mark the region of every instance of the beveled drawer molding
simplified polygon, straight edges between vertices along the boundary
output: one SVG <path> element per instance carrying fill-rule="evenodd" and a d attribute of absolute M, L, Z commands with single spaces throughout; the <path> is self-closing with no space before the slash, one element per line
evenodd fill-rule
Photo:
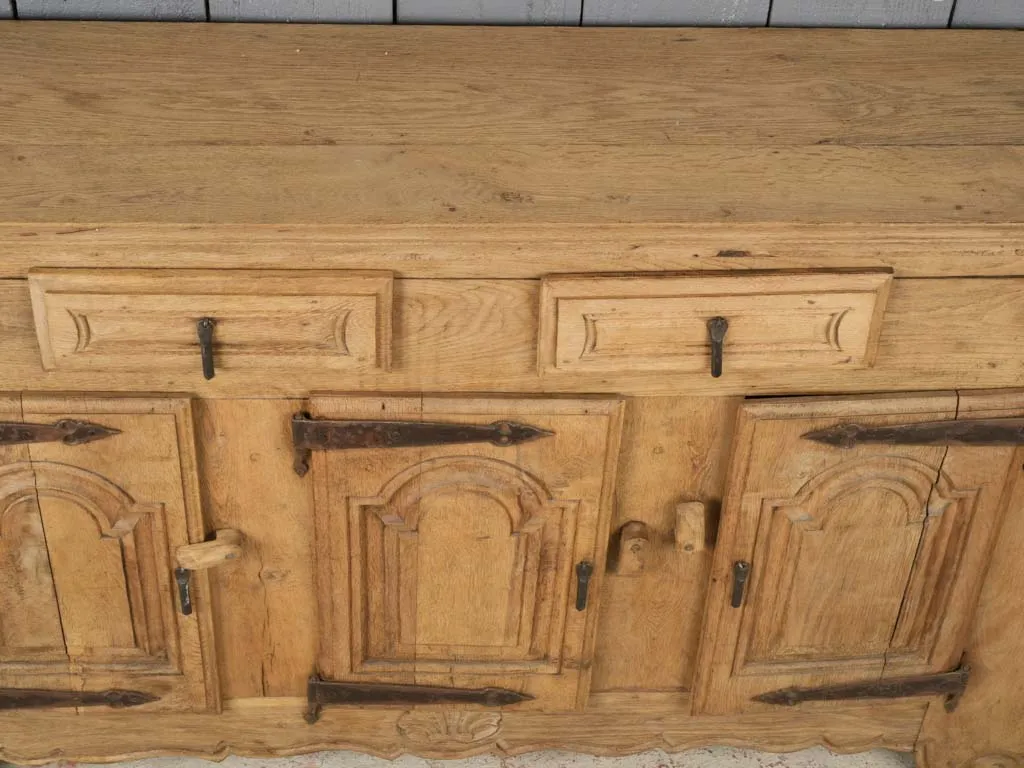
<path fill-rule="evenodd" d="M 392 273 L 379 271 L 304 270 L 44 269 L 29 273 L 32 306 L 43 364 L 47 370 L 202 371 L 197 324 L 206 318 L 212 320 L 212 349 L 216 370 L 317 367 L 332 370 L 369 372 L 389 370 L 391 354 Z"/>
<path fill-rule="evenodd" d="M 712 340 L 721 344 L 725 376 L 728 372 L 802 368 L 866 368 L 873 364 L 892 275 L 886 271 L 782 274 L 753 273 L 721 276 L 638 275 L 634 276 L 562 276 L 545 278 L 541 290 L 539 372 L 610 373 L 632 371 L 711 372 Z"/>

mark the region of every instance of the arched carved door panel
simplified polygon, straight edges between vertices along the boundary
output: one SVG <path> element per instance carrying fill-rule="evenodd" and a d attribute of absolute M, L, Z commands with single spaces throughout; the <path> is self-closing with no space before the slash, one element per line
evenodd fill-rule
<path fill-rule="evenodd" d="M 519 706 L 572 709 L 585 697 L 596 612 L 593 597 L 584 611 L 575 611 L 575 565 L 583 560 L 603 569 L 621 415 L 618 401 L 422 400 L 418 398 L 324 397 L 311 402 L 312 413 L 321 418 L 398 420 L 488 424 L 503 419 L 520 420 L 555 434 L 517 446 L 482 444 L 327 451 L 314 455 L 321 635 L 320 672 L 330 679 L 470 687 L 496 686 L 530 694 L 535 700 Z"/>
<path fill-rule="evenodd" d="M 973 600 L 979 587 L 1013 454 L 1012 448 L 866 444 L 844 450 L 802 438 L 809 431 L 852 421 L 864 425 L 900 424 L 956 418 L 956 394 L 916 396 L 765 401 L 745 404 L 740 413 L 713 572 L 695 690 L 695 708 L 702 713 L 731 713 L 771 706 L 751 701 L 754 696 L 789 687 L 807 688 L 945 671 L 957 665 Z M 749 564 L 741 588 L 737 588 L 737 565 Z"/>
<path fill-rule="evenodd" d="M 203 535 L 196 490 L 190 405 L 186 400 L 26 398 L 16 419 L 40 424 L 71 417 L 103 423 L 121 432 L 96 443 L 71 446 L 60 443 L 38 443 L 5 450 L 0 465 L 0 683 L 3 687 L 98 690 L 120 687 L 158 696 L 151 709 L 216 709 L 219 705 L 211 643 L 203 624 L 210 621 L 205 582 L 196 586 L 204 595 L 196 615 L 183 617 L 177 609 L 172 577 L 174 549 Z"/>

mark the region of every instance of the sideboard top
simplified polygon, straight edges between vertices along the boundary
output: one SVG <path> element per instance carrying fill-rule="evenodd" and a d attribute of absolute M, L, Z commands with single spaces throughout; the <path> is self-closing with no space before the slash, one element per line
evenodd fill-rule
<path fill-rule="evenodd" d="M 4 222 L 102 222 L 287 224 L 792 223 L 1002 223 L 1024 221 L 1024 39 L 1014 31 L 886 30 L 489 28 L 29 22 L 0 22 L 0 210 Z"/>

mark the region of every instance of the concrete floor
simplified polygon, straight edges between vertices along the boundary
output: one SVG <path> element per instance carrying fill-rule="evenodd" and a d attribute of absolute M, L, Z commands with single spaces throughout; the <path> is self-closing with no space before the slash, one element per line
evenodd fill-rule
<path fill-rule="evenodd" d="M 264 759 L 228 757 L 219 765 L 223 768 L 914 768 L 912 756 L 879 749 L 852 755 L 836 755 L 821 747 L 782 755 L 744 749 L 714 747 L 669 754 L 658 749 L 626 757 L 605 758 L 567 752 L 545 751 L 510 757 L 481 756 L 458 760 L 430 760 L 409 756 L 390 761 L 352 752 L 324 752 L 288 758 Z M 210 768 L 216 764 L 193 758 L 155 758 L 111 764 L 119 768 Z M 88 764 L 61 762 L 52 764 L 47 768 L 89 768 Z"/>

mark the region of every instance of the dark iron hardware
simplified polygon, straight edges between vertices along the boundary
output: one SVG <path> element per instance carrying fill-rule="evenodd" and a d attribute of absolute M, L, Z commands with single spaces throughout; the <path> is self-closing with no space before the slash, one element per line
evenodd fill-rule
<path fill-rule="evenodd" d="M 178 566 L 174 571 L 174 576 L 176 584 L 178 588 L 180 608 L 183 615 L 191 615 L 193 611 L 193 605 L 191 593 L 191 577 L 192 571 Z"/>
<path fill-rule="evenodd" d="M 856 424 L 844 424 L 805 433 L 802 438 L 841 448 L 849 448 L 862 444 L 907 445 L 958 445 L 983 446 L 1024 445 L 1024 418 L 1005 418 L 1001 419 L 966 420 L 929 422 L 902 425 L 868 426 Z"/>
<path fill-rule="evenodd" d="M 732 569 L 733 581 L 731 599 L 731 607 L 736 608 L 740 607 L 743 602 L 746 584 L 749 578 L 750 566 L 749 562 L 740 560 L 735 562 Z"/>
<path fill-rule="evenodd" d="M 10 422 L 0 422 L 0 445 L 11 445 L 46 442 L 60 442 L 71 446 L 84 444 L 119 434 L 119 430 L 88 422 L 69 419 L 63 419 L 51 425 Z"/>
<path fill-rule="evenodd" d="M 451 688 L 438 686 L 368 683 L 333 682 L 314 675 L 308 679 L 306 721 L 312 725 L 319 720 L 323 707 L 329 705 L 435 704 L 444 703 L 467 703 L 493 707 L 510 705 L 534 699 L 531 695 L 511 690 L 492 687 L 477 689 Z"/>
<path fill-rule="evenodd" d="M 717 316 L 707 320 L 707 328 L 711 346 L 711 376 L 715 378 L 721 377 L 723 370 L 724 340 L 729 326 L 728 320 L 725 317 Z"/>
<path fill-rule="evenodd" d="M 197 334 L 200 347 L 203 375 L 206 380 L 212 379 L 215 375 L 215 371 L 213 347 L 213 334 L 216 323 L 215 319 L 208 317 L 203 317 L 197 323 Z"/>
<path fill-rule="evenodd" d="M 160 697 L 147 693 L 133 690 L 111 689 L 100 691 L 80 691 L 33 689 L 0 688 L 0 710 L 7 710 L 91 706 L 106 706 L 114 708 L 134 707 L 157 701 Z"/>
<path fill-rule="evenodd" d="M 555 434 L 549 430 L 509 421 L 501 421 L 485 425 L 432 422 L 328 420 L 314 419 L 304 414 L 293 416 L 292 427 L 293 443 L 295 451 L 294 469 L 301 477 L 308 472 L 311 450 L 340 450 L 366 448 L 393 448 L 489 442 L 498 446 L 510 446 Z"/>
<path fill-rule="evenodd" d="M 590 581 L 594 569 L 592 563 L 588 561 L 581 561 L 576 566 L 575 570 L 577 582 L 577 591 L 575 607 L 576 611 L 581 611 L 585 610 L 587 605 Z"/>
<path fill-rule="evenodd" d="M 770 704 L 793 706 L 805 701 L 823 701 L 884 698 L 898 698 L 947 694 L 945 709 L 950 713 L 956 708 L 969 680 L 970 666 L 962 663 L 956 670 L 944 673 L 888 679 L 810 688 L 786 688 L 758 695 L 753 700 Z"/>

